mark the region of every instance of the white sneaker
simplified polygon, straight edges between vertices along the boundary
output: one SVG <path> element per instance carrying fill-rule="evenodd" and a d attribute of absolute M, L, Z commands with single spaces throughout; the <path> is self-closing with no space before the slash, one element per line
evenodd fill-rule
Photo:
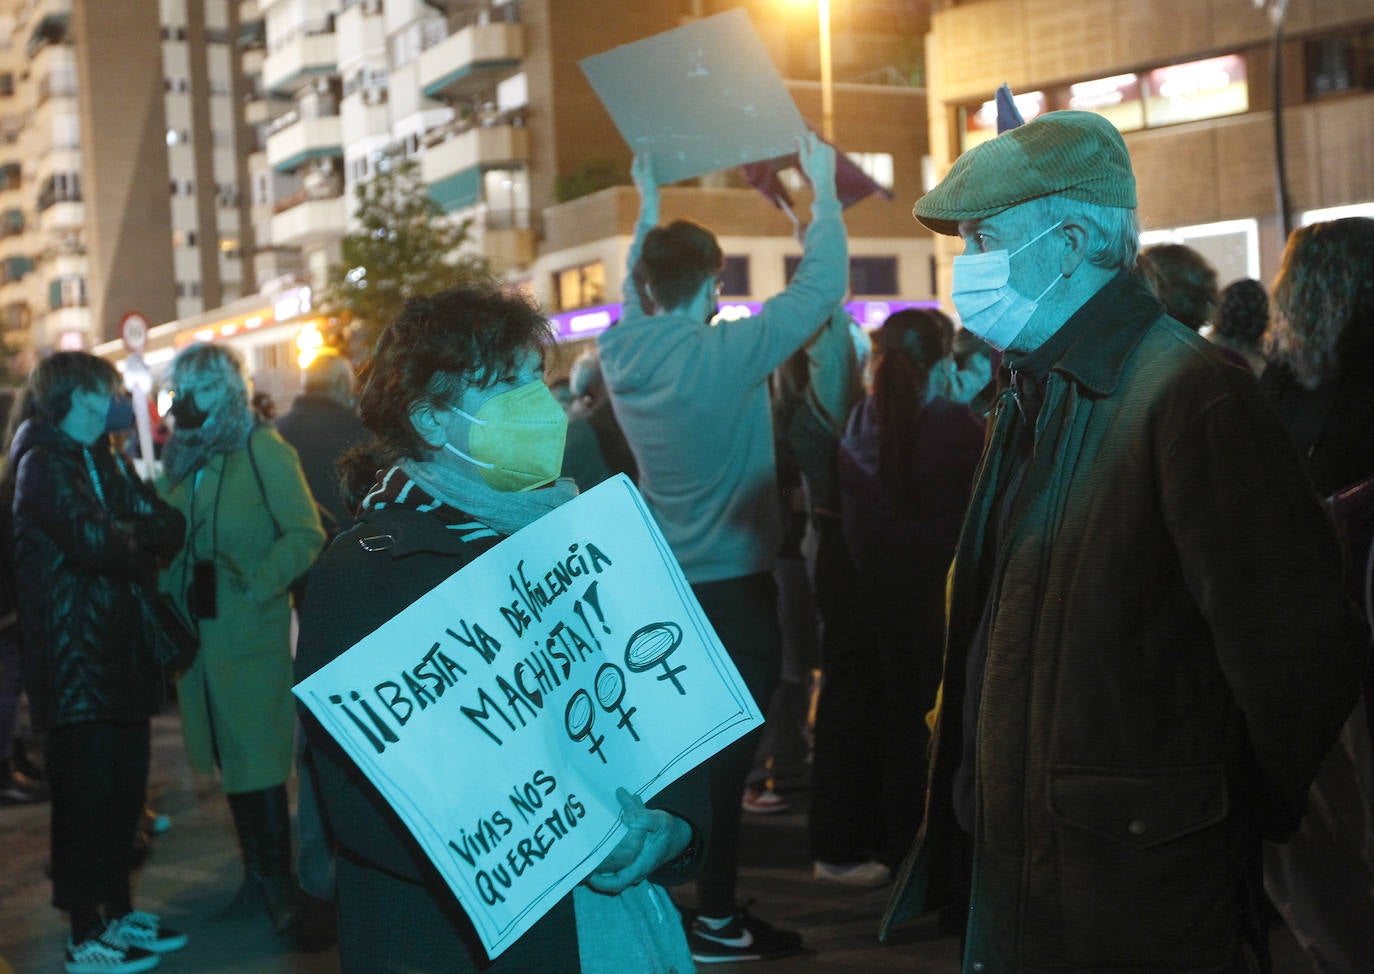
<path fill-rule="evenodd" d="M 857 887 L 874 888 L 885 885 L 891 880 L 891 871 L 887 866 L 877 861 L 871 860 L 853 864 L 837 864 L 815 861 L 813 865 L 813 878 Z"/>
<path fill-rule="evenodd" d="M 98 934 L 78 944 L 67 941 L 64 970 L 69 974 L 135 974 L 152 969 L 160 963 L 160 957 L 156 954 L 141 948 L 129 945 L 114 937 L 108 927 Z"/>
<path fill-rule="evenodd" d="M 187 935 L 164 926 L 157 915 L 141 911 L 132 911 L 124 916 L 111 921 L 106 929 L 111 937 L 128 945 L 158 954 L 174 951 L 183 948 L 188 942 Z"/>
<path fill-rule="evenodd" d="M 791 806 L 789 802 L 770 788 L 761 789 L 746 788 L 741 801 L 741 806 L 744 811 L 756 814 L 778 814 L 790 811 Z"/>

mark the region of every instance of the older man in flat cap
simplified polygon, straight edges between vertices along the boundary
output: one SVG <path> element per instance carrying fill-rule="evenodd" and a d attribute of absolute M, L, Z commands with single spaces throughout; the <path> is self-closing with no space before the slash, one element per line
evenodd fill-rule
<path fill-rule="evenodd" d="M 914 212 L 927 227 L 966 242 L 953 267 L 953 299 L 965 326 L 1006 353 L 996 386 L 984 394 L 994 418 L 952 571 L 942 705 L 937 718 L 926 822 L 900 874 L 882 929 L 948 903 L 965 869 L 959 850 L 971 846 L 971 904 L 965 935 L 964 972 L 1261 971 L 1267 962 L 1266 931 L 1258 914 L 1261 838 L 1283 839 L 1297 827 L 1315 771 L 1357 699 L 1364 639 L 1342 594 L 1340 554 L 1327 518 L 1286 436 L 1249 373 L 1167 314 L 1134 274 L 1138 232 L 1134 176 L 1124 141 L 1108 120 L 1088 112 L 1052 112 L 966 152 Z"/>

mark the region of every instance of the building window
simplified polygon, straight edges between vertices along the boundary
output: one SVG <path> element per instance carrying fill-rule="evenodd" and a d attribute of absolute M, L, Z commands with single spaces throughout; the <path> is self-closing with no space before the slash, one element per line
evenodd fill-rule
<path fill-rule="evenodd" d="M 6 284 L 18 282 L 33 269 L 33 262 L 30 258 L 22 256 L 14 256 L 0 261 L 0 284 Z"/>
<path fill-rule="evenodd" d="M 867 176 L 884 189 L 892 191 L 894 184 L 894 163 L 893 156 L 889 153 L 848 153 L 849 159 L 857 165 Z"/>
<path fill-rule="evenodd" d="M 857 256 L 850 258 L 849 280 L 850 290 L 854 295 L 893 296 L 899 294 L 896 256 Z M 790 283 L 802 260 L 801 256 L 786 256 L 784 268 L 786 281 Z"/>
<path fill-rule="evenodd" d="M 191 137 L 189 129 L 183 129 L 169 128 L 166 133 L 166 143 L 169 148 L 180 144 L 187 144 L 191 141 Z"/>
<path fill-rule="evenodd" d="M 1149 71 L 1086 80 L 1041 91 L 1024 92 L 1015 96 L 1016 107 L 1025 122 L 1049 110 L 1076 109 L 1100 113 L 1122 132 L 1244 113 L 1250 109 L 1246 58 L 1240 54 L 1229 54 L 1217 57 L 1164 66 Z M 965 151 L 997 135 L 996 101 L 959 106 L 960 151 Z"/>
<path fill-rule="evenodd" d="M 195 230 L 188 230 L 174 229 L 172 232 L 172 245 L 176 248 L 187 248 L 197 246 L 197 240 Z"/>
<path fill-rule="evenodd" d="M 1346 92 L 1374 90 L 1374 30 L 1316 39 L 1306 42 L 1305 55 L 1308 98 L 1313 99 Z"/>
<path fill-rule="evenodd" d="M 3 327 L 9 331 L 18 331 L 25 330 L 29 327 L 31 318 L 29 307 L 25 302 L 14 302 L 3 308 Z"/>
<path fill-rule="evenodd" d="M 603 303 L 605 299 L 605 270 L 601 260 L 555 272 L 555 286 L 560 310 L 573 310 Z"/>
<path fill-rule="evenodd" d="M 87 307 L 86 279 L 82 276 L 67 276 L 52 280 L 49 284 L 49 305 L 52 310 L 77 307 Z"/>
<path fill-rule="evenodd" d="M 59 202 L 74 202 L 82 199 L 79 173 L 73 172 L 59 172 L 49 176 L 44 182 L 37 199 L 37 208 L 40 212 Z"/>
<path fill-rule="evenodd" d="M 748 256 L 741 255 L 737 256 L 725 256 L 724 265 L 719 275 L 721 286 L 721 292 L 722 296 L 742 297 L 747 296 L 751 293 L 750 280 L 750 260 Z"/>
<path fill-rule="evenodd" d="M 1164 229 L 1142 231 L 1139 245 L 1143 248 L 1163 243 L 1184 244 L 1200 252 L 1216 270 L 1220 281 L 1230 281 L 1242 278 L 1259 278 L 1260 272 L 1259 239 L 1258 223 L 1254 218 Z"/>

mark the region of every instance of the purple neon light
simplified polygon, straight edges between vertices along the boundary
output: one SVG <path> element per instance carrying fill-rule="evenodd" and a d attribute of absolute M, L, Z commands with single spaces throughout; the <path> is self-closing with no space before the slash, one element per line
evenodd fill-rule
<path fill-rule="evenodd" d="M 571 341 L 593 338 L 621 316 L 621 303 L 613 303 L 578 310 L 554 314 L 548 317 L 555 329 L 557 341 Z M 879 326 L 892 313 L 910 308 L 939 308 L 936 300 L 914 301 L 896 300 L 888 301 L 871 300 L 847 302 L 844 308 L 867 331 Z M 727 319 L 752 317 L 762 309 L 762 302 L 734 301 L 722 300 L 720 304 L 721 312 Z"/>

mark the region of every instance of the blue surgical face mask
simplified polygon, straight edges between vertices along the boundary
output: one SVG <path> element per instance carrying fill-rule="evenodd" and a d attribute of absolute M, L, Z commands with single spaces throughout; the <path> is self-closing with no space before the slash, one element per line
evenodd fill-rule
<path fill-rule="evenodd" d="M 1005 352 L 1022 332 L 1043 298 L 1064 276 L 1058 274 L 1033 300 L 1012 289 L 1009 283 L 1011 259 L 1025 250 L 1032 244 L 1062 225 L 1056 223 L 1038 234 L 1013 252 L 1003 249 L 986 252 L 956 256 L 953 262 L 952 298 L 964 327 L 996 348 Z"/>

